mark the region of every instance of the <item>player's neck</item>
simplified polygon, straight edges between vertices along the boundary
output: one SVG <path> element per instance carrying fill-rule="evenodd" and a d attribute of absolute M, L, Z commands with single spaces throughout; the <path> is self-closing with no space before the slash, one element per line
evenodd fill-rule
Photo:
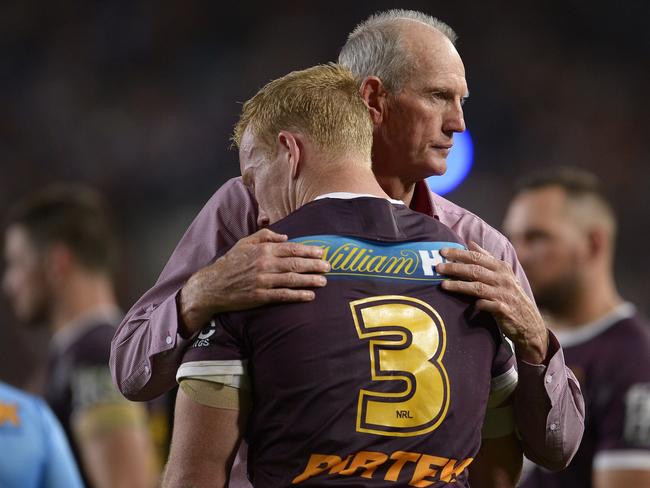
<path fill-rule="evenodd" d="M 112 285 L 107 276 L 83 273 L 71 278 L 61 285 L 60 289 L 55 292 L 55 297 L 53 301 L 50 328 L 53 334 L 71 324 L 79 317 L 99 308 L 115 307 L 117 305 Z"/>
<path fill-rule="evenodd" d="M 363 194 L 375 196 L 381 198 L 389 198 L 375 178 L 369 166 L 362 165 L 350 164 L 348 165 L 340 165 L 328 171 L 320 171 L 319 174 L 307 175 L 302 179 L 302 183 L 297 186 L 298 206 L 300 206 L 311 201 L 322 195 L 336 192 Z"/>
<path fill-rule="evenodd" d="M 619 295 L 612 279 L 604 279 L 601 281 L 596 281 L 595 285 L 586 286 L 572 307 L 564 313 L 560 314 L 550 314 L 551 327 L 555 330 L 575 330 L 587 326 L 610 313 L 617 307 L 623 303 L 623 299 Z"/>

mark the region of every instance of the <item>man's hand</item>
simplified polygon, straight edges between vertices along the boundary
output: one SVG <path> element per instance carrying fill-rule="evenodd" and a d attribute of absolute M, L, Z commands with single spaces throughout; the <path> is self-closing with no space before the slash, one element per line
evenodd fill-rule
<path fill-rule="evenodd" d="M 537 308 L 520 286 L 510 266 L 504 262 L 492 256 L 472 240 L 469 244 L 470 251 L 450 248 L 441 250 L 441 255 L 451 261 L 437 265 L 436 272 L 459 279 L 460 280 L 444 280 L 441 285 L 444 290 L 460 293 L 477 297 L 476 307 L 492 314 L 504 334 L 514 343 L 517 357 L 533 364 L 542 364 L 546 358 L 548 347 L 548 332 Z"/>
<path fill-rule="evenodd" d="M 191 276 L 181 291 L 179 299 L 179 308 L 181 317 L 186 329 L 182 335 L 189 337 L 199 330 L 217 313 L 248 309 L 270 303 L 281 302 L 306 302 L 314 299 L 315 295 L 311 288 L 326 286 L 326 278 L 321 274 L 330 270 L 330 264 L 322 259 L 322 248 L 287 242 L 287 236 L 278 234 L 267 229 L 263 229 L 241 240 L 223 256 L 212 264 L 200 270 Z"/>

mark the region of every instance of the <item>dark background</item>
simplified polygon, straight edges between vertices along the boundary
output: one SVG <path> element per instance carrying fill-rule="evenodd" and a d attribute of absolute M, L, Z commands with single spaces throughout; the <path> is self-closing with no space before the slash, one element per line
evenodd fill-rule
<path fill-rule="evenodd" d="M 617 275 L 622 294 L 649 313 L 647 275 L 650 270 L 647 193 L 650 188 L 648 101 L 650 37 L 648 1 L 617 2 L 565 0 L 561 2 L 449 1 L 220 2 L 208 0 L 156 1 L 18 1 L 0 4 L 0 210 L 2 214 L 18 198 L 51 181 L 77 181 L 92 184 L 102 192 L 113 207 L 123 243 L 123 264 L 118 282 L 120 301 L 125 310 L 153 283 L 177 241 L 205 201 L 225 180 L 238 174 L 236 153 L 229 149 L 229 135 L 242 103 L 268 80 L 314 64 L 335 60 L 348 32 L 371 13 L 390 8 L 413 8 L 437 16 L 451 25 L 459 35 L 458 48 L 465 62 L 471 98 L 466 105 L 466 122 L 475 140 L 475 169 L 463 185 L 447 196 L 499 228 L 514 182 L 524 173 L 560 163 L 587 167 L 602 178 L 619 214 L 621 235 L 617 252 Z M 42 363 L 45 336 L 16 326 L 4 302 L 0 302 L 0 378 L 25 387 Z"/>

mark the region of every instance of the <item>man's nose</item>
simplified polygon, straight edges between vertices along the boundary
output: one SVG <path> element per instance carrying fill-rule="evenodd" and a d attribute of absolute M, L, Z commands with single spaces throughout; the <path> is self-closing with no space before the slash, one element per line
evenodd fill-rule
<path fill-rule="evenodd" d="M 464 132 L 466 128 L 464 117 L 463 109 L 460 101 L 454 103 L 445 114 L 445 118 L 443 130 L 446 132 L 458 132 L 456 133 Z"/>

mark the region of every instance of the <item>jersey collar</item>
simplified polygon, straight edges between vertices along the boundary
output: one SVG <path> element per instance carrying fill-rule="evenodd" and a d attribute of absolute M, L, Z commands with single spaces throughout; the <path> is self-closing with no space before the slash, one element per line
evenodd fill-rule
<path fill-rule="evenodd" d="M 345 192 L 333 192 L 318 196 L 313 200 L 318 200 L 327 198 L 344 199 L 350 199 L 366 197 L 372 198 L 376 198 L 385 199 L 383 198 L 368 194 L 361 194 Z M 387 200 L 394 204 L 399 204 L 404 205 L 404 201 L 387 198 Z"/>
<path fill-rule="evenodd" d="M 51 341 L 51 349 L 60 353 L 65 350 L 75 341 L 98 323 L 104 322 L 117 325 L 121 320 L 123 313 L 119 307 L 111 305 L 102 306 L 85 313 L 69 322 L 53 334 Z"/>
<path fill-rule="evenodd" d="M 586 342 L 596 337 L 620 321 L 626 319 L 631 318 L 636 312 L 635 306 L 629 302 L 625 302 L 615 308 L 608 314 L 596 320 L 581 326 L 575 330 L 566 330 L 555 332 L 556 337 L 562 347 L 568 347 L 578 345 Z"/>

